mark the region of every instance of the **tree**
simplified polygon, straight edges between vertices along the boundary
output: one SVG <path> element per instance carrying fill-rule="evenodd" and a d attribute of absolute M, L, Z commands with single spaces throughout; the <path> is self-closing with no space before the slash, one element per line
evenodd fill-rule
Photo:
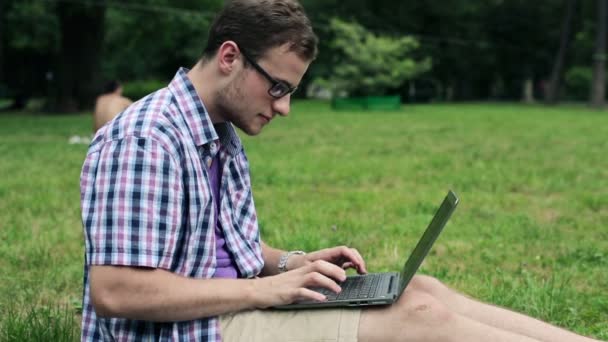
<path fill-rule="evenodd" d="M 578 0 L 566 0 L 567 4 L 561 32 L 560 45 L 557 55 L 556 55 L 554 64 L 550 79 L 545 96 L 546 103 L 551 104 L 557 103 L 560 89 L 561 79 L 563 72 L 566 54 L 569 47 L 573 23 L 574 18 L 575 6 Z"/>
<path fill-rule="evenodd" d="M 419 78 L 437 85 L 436 89 L 440 90 L 440 98 L 458 100 L 485 99 L 493 97 L 504 99 L 521 99 L 522 90 L 527 83 L 529 91 L 531 83 L 538 84 L 550 74 L 552 65 L 546 61 L 555 59 L 554 43 L 559 42 L 561 17 L 555 16 L 555 12 L 563 13 L 564 0 L 527 1 L 523 0 L 507 0 L 467 1 L 455 0 L 433 1 L 359 0 L 342 1 L 336 0 L 301 0 L 310 15 L 321 42 L 319 57 L 310 70 L 316 75 L 325 74 L 333 69 L 331 51 L 326 45 L 331 38 L 329 27 L 329 17 L 338 17 L 359 23 L 374 33 L 388 35 L 406 35 L 416 38 L 420 46 L 414 53 L 419 56 L 431 56 L 434 68 Z M 490 91 L 500 85 L 502 89 L 499 93 Z M 569 51 L 569 55 L 574 55 L 578 51 Z"/>
<path fill-rule="evenodd" d="M 558 83 L 566 68 L 586 66 L 590 76 L 589 56 L 593 54 L 596 28 L 596 2 L 582 2 L 574 0 L 547 0 L 540 2 L 521 0 L 462 1 L 458 0 L 431 1 L 361 0 L 301 0 L 321 41 L 319 56 L 303 80 L 303 85 L 317 77 L 329 77 L 336 65 L 336 51 L 332 46 L 334 34 L 330 26 L 331 18 L 338 17 L 349 22 L 356 22 L 377 36 L 392 37 L 408 36 L 417 39 L 418 47 L 410 51 L 409 58 L 422 61 L 427 56 L 433 59 L 433 69 L 416 77 L 416 82 L 425 82 L 428 97 L 451 100 L 498 99 L 520 99 L 524 87 L 529 100 L 537 89 L 531 86 L 551 75 Z M 148 80 L 166 82 L 179 66 L 189 66 L 201 53 L 212 16 L 224 0 L 142 0 L 138 1 L 0 0 L 0 85 L 15 95 L 21 94 L 22 104 L 27 97 L 47 97 L 52 89 L 49 106 L 59 111 L 59 103 L 65 109 L 87 109 L 101 79 Z M 66 59 L 68 45 L 61 35 L 65 32 L 84 37 L 71 39 L 82 43 L 77 49 L 95 50 L 90 70 L 81 69 L 78 64 L 87 57 Z M 94 12 L 105 7 L 103 28 L 92 30 L 93 26 L 99 27 L 97 19 L 80 20 L 78 25 L 67 23 L 70 17 L 59 17 L 60 4 L 77 16 L 80 11 Z M 576 93 L 570 84 L 567 96 L 572 99 L 589 99 L 591 80 L 587 79 Z M 85 81 L 75 87 L 91 88 L 75 90 L 63 72 L 74 73 L 77 68 Z M 409 82 L 404 82 L 390 92 L 407 96 Z M 572 48 L 562 48 L 556 56 L 554 44 L 568 42 L 574 36 Z M 560 21 L 570 24 L 569 34 L 560 29 Z M 566 50 L 570 63 L 564 62 Z M 554 13 L 570 14 L 565 16 L 555 16 Z M 559 84 L 553 93 L 557 97 Z M 567 9 L 576 6 L 576 11 Z"/>
<path fill-rule="evenodd" d="M 213 15 L 222 5 L 222 0 L 183 0 L 179 1 L 157 0 L 146 0 L 147 4 L 142 4 L 135 7 L 108 7 L 106 18 L 106 34 L 102 53 L 106 57 L 102 62 L 102 69 L 105 77 L 126 80 L 142 79 L 147 80 L 151 79 L 165 81 L 170 80 L 178 66 L 191 66 L 202 53 Z"/>
<path fill-rule="evenodd" d="M 4 45 L 5 47 L 4 40 L 4 16 L 0 14 L 0 61 L 4 61 Z M 3 89 L 5 81 L 4 76 L 4 69 L 2 64 L 0 64 L 0 96 L 5 96 L 3 93 Z M 5 2 L 4 0 L 0 0 L 0 13 L 5 13 L 6 9 L 5 6 Z"/>
<path fill-rule="evenodd" d="M 349 23 L 334 17 L 330 23 L 334 36 L 331 44 L 336 58 L 333 70 L 326 83 L 338 93 L 344 92 L 350 95 L 360 96 L 365 95 L 386 95 L 389 90 L 397 88 L 407 80 L 421 73 L 429 70 L 431 66 L 431 58 L 425 58 L 420 61 L 415 61 L 411 56 L 412 52 L 419 47 L 417 41 L 411 37 L 393 37 L 376 35 L 370 32 L 360 25 L 355 23 Z"/>
<path fill-rule="evenodd" d="M 200 56 L 212 15 L 222 4 L 222 0 L 143 0 L 135 2 L 19 0 L 0 0 L 0 49 L 1 57 L 0 86 L 6 85 L 22 108 L 29 97 L 46 97 L 47 110 L 55 112 L 68 112 L 91 109 L 94 96 L 99 93 L 103 79 L 119 78 L 123 80 L 146 79 L 170 79 L 178 66 L 189 66 Z"/>
<path fill-rule="evenodd" d="M 4 0 L 2 11 L 0 11 L 0 21 L 4 27 L 3 38 L 0 42 L 3 51 L 0 66 L 3 76 L 0 81 L 7 89 L 5 96 L 13 98 L 13 104 L 11 109 L 23 109 L 29 97 L 43 95 L 47 90 L 46 72 L 50 69 L 59 44 L 58 25 L 53 6 L 46 2 L 38 0 L 24 1 Z"/>
<path fill-rule="evenodd" d="M 552 59 L 555 52 L 550 50 L 551 44 L 559 40 L 559 30 L 550 28 L 558 27 L 560 19 L 553 14 L 561 10 L 563 0 L 547 0 L 540 2 L 532 2 L 524 0 L 511 0 L 507 1 L 497 1 L 493 4 L 483 9 L 485 33 L 488 47 L 484 53 L 493 56 L 491 72 L 495 74 L 496 80 L 493 82 L 501 81 L 503 85 L 502 92 L 493 94 L 496 99 L 520 99 L 524 102 L 533 102 L 535 97 L 534 87 L 551 72 L 551 66 L 547 61 Z"/>
<path fill-rule="evenodd" d="M 97 91 L 97 81 L 100 57 L 99 52 L 103 43 L 104 12 L 105 8 L 102 3 L 93 4 L 70 2 L 52 3 L 40 0 L 8 1 L 7 10 L 1 13 L 8 29 L 3 45 L 7 47 L 1 62 L 5 72 L 5 80 L 14 99 L 13 109 L 20 109 L 24 107 L 29 97 L 51 95 L 47 102 L 47 108 L 52 111 L 70 112 L 84 109 L 91 105 L 94 96 Z"/>
<path fill-rule="evenodd" d="M 49 110 L 56 112 L 73 112 L 91 108 L 95 97 L 98 92 L 101 77 L 100 70 L 101 51 L 103 46 L 105 17 L 105 6 L 95 4 L 58 2 L 56 9 L 59 22 L 59 31 L 61 39 L 59 53 L 56 60 L 56 72 L 53 89 L 49 103 Z"/>
<path fill-rule="evenodd" d="M 598 10 L 597 28 L 596 39 L 596 44 L 594 58 L 594 65 L 593 78 L 590 97 L 592 106 L 596 108 L 602 108 L 605 103 L 605 75 L 606 53 L 607 26 L 608 4 L 608 0 L 597 0 Z"/>

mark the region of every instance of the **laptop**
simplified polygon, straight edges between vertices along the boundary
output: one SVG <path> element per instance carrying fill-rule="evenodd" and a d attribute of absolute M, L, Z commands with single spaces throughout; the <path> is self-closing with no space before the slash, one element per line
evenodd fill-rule
<path fill-rule="evenodd" d="M 399 298 L 415 274 L 449 219 L 458 204 L 459 200 L 455 193 L 450 190 L 443 201 L 430 223 L 406 262 L 401 272 L 373 273 L 362 275 L 348 276 L 346 280 L 340 284 L 342 289 L 341 293 L 337 294 L 330 290 L 323 288 L 310 288 L 326 295 L 328 301 L 302 301 L 274 307 L 276 309 L 304 309 L 338 307 L 357 307 L 393 304 Z"/>

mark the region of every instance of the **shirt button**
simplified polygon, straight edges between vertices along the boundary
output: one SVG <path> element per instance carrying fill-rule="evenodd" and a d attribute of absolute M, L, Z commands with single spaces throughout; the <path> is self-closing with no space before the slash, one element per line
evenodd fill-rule
<path fill-rule="evenodd" d="M 212 158 L 208 157 L 206 159 L 206 163 L 208 167 L 211 167 L 212 162 Z"/>

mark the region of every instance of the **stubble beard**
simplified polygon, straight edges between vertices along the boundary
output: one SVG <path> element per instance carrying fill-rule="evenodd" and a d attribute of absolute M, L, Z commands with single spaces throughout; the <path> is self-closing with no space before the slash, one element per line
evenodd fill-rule
<path fill-rule="evenodd" d="M 254 116 L 248 117 L 248 111 L 252 109 L 247 107 L 241 85 L 243 84 L 244 74 L 238 76 L 225 87 L 219 90 L 216 95 L 217 99 L 217 109 L 222 117 L 249 135 L 254 135 L 258 134 L 260 130 L 251 126 L 251 119 L 254 119 Z"/>

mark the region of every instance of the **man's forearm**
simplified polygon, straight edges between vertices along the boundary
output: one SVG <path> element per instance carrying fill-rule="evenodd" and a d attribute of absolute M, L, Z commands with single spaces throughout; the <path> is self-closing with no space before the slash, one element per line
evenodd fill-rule
<path fill-rule="evenodd" d="M 256 307 L 253 279 L 196 279 L 179 276 L 165 270 L 110 266 L 91 266 L 91 299 L 97 314 L 103 317 L 116 317 L 152 321 L 182 321 L 214 316 Z"/>
<path fill-rule="evenodd" d="M 262 241 L 261 243 L 262 251 L 264 262 L 264 267 L 260 275 L 263 276 L 268 276 L 278 274 L 278 263 L 281 256 L 285 251 L 271 247 L 266 244 Z"/>
<path fill-rule="evenodd" d="M 279 273 L 278 266 L 280 257 L 287 252 L 286 251 L 274 248 L 266 244 L 262 240 L 261 244 L 262 248 L 262 252 L 264 260 L 264 267 L 260 275 L 263 276 L 268 276 L 275 275 Z M 291 270 L 305 265 L 307 262 L 305 257 L 301 255 L 291 255 L 287 261 L 287 270 Z"/>

